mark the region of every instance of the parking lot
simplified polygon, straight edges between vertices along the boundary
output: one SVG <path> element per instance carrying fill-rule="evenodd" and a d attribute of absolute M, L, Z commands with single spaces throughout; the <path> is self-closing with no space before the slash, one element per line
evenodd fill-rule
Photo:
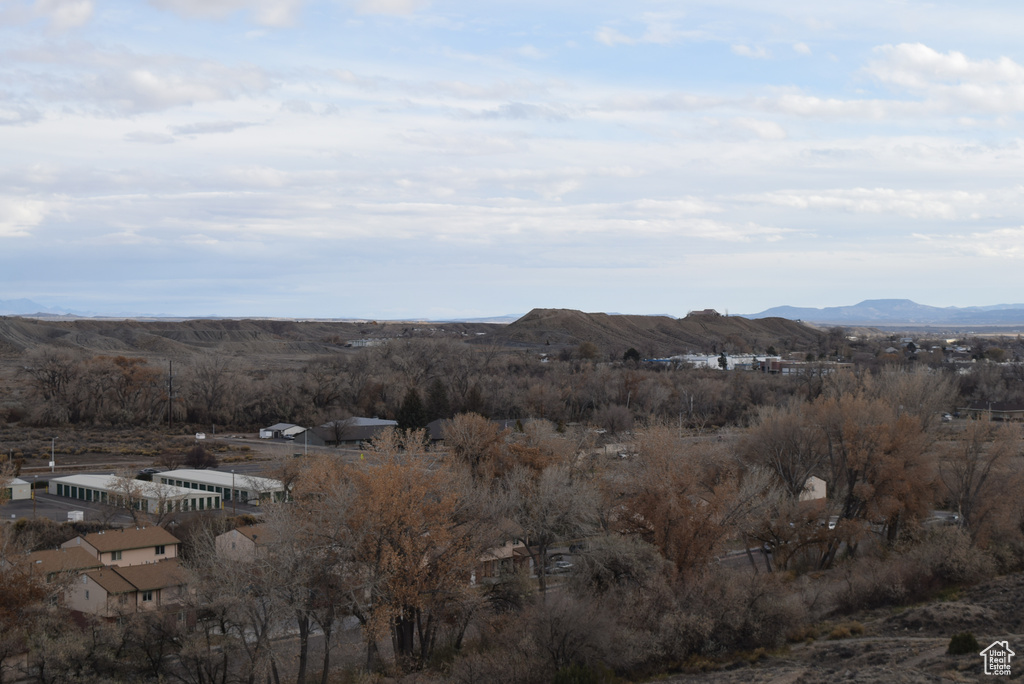
<path fill-rule="evenodd" d="M 81 511 L 85 520 L 127 525 L 133 523 L 131 515 L 122 509 L 95 502 L 87 502 L 49 494 L 43 489 L 37 489 L 35 500 L 10 501 L 0 508 L 0 515 L 6 521 L 13 521 L 20 518 L 33 519 L 47 519 L 57 522 L 66 522 L 70 511 Z M 233 508 L 230 501 L 223 510 L 180 513 L 175 514 L 174 519 L 181 521 L 198 515 L 214 516 L 239 514 L 260 515 L 260 507 L 239 503 Z"/>

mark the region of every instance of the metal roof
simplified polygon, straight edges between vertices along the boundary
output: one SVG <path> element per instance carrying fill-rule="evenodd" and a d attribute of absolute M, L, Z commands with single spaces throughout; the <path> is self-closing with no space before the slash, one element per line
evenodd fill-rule
<path fill-rule="evenodd" d="M 234 489 L 244 489 L 265 492 L 283 491 L 284 485 L 279 480 L 240 473 L 234 473 L 215 470 L 185 469 L 166 471 L 154 474 L 154 478 L 159 477 L 222 487 L 231 488 L 234 482 Z"/>

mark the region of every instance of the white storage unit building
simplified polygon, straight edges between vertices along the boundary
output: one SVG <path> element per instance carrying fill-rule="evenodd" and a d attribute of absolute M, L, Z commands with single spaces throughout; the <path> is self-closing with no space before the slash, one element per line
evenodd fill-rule
<path fill-rule="evenodd" d="M 158 513 L 172 510 L 189 511 L 217 510 L 222 508 L 222 496 L 216 493 L 155 482 L 150 482 L 108 475 L 71 475 L 51 479 L 47 488 L 50 494 L 93 503 L 124 505 L 124 499 L 129 498 L 133 507 L 150 513 Z"/>
<path fill-rule="evenodd" d="M 278 480 L 244 474 L 212 470 L 181 469 L 158 473 L 153 476 L 155 482 L 199 491 L 214 492 L 226 502 L 236 500 L 242 503 L 258 504 L 262 500 L 284 501 L 288 496 L 284 484 Z"/>

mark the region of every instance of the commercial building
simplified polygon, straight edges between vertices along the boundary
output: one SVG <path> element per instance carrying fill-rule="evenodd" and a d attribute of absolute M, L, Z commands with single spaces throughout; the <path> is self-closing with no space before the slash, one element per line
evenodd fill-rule
<path fill-rule="evenodd" d="M 145 512 L 157 514 L 170 511 L 192 511 L 217 510 L 222 507 L 220 494 L 162 483 L 144 481 L 110 475 L 71 475 L 50 479 L 48 487 L 49 494 L 90 502 L 134 508 Z"/>
<path fill-rule="evenodd" d="M 158 473 L 153 476 L 155 482 L 165 485 L 185 488 L 201 492 L 212 492 L 227 502 L 234 501 L 258 505 L 260 501 L 284 501 L 287 497 L 286 487 L 278 480 L 237 473 L 212 470 L 181 469 Z"/>

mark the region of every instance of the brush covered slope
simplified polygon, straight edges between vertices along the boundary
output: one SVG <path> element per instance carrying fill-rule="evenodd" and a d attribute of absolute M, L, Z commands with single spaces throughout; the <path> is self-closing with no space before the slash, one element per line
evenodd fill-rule
<path fill-rule="evenodd" d="M 589 341 L 604 351 L 633 348 L 648 356 L 693 352 L 726 351 L 733 353 L 763 353 L 769 346 L 780 350 L 817 348 L 825 336 L 824 332 L 798 322 L 777 318 L 755 320 L 721 315 L 714 312 L 697 312 L 680 319 L 662 316 L 614 315 L 563 309 L 534 309 L 522 318 L 494 333 L 494 338 L 508 345 L 568 347 Z"/>

